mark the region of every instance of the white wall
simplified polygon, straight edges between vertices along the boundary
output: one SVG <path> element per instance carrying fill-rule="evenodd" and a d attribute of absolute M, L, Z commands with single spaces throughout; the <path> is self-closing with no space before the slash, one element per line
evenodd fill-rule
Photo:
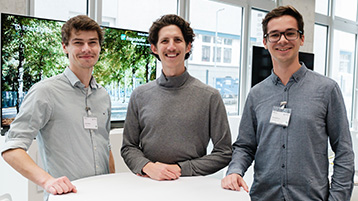
<path fill-rule="evenodd" d="M 26 14 L 27 6 L 27 1 L 25 0 L 0 0 L 0 6 L 1 4 L 0 11 L 1 12 L 17 14 L 22 14 L 22 15 Z"/>
<path fill-rule="evenodd" d="M 111 130 L 110 139 L 111 144 L 111 148 L 114 158 L 115 163 L 115 167 L 116 173 L 125 172 L 129 172 L 130 170 L 126 165 L 122 157 L 121 158 L 120 150 L 122 145 L 123 133 L 123 129 L 113 129 L 115 130 Z"/>

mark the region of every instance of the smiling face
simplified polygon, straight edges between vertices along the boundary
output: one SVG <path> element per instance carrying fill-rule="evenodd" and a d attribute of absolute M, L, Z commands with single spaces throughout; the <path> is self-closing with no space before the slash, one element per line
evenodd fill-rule
<path fill-rule="evenodd" d="M 95 31 L 81 31 L 72 30 L 71 33 L 68 45 L 63 44 L 64 53 L 68 54 L 69 61 L 70 63 L 70 67 L 73 72 L 79 72 L 84 70 L 88 70 L 92 71 L 94 66 L 98 60 L 100 51 L 101 50 L 99 42 L 98 33 Z"/>
<path fill-rule="evenodd" d="M 295 40 L 289 41 L 282 35 L 279 41 L 273 43 L 264 38 L 263 41 L 265 48 L 271 53 L 272 61 L 274 66 L 279 65 L 285 65 L 289 66 L 296 63 L 299 65 L 298 54 L 300 46 L 302 46 L 304 42 L 304 35 L 300 36 Z M 283 32 L 294 29 L 294 30 L 298 30 L 297 22 L 295 18 L 289 15 L 283 15 L 283 16 L 271 19 L 267 25 L 267 33 L 270 33 L 274 31 Z"/>
<path fill-rule="evenodd" d="M 176 76 L 181 75 L 185 71 L 184 62 L 185 58 L 185 54 L 189 52 L 191 48 L 191 43 L 186 44 L 182 33 L 179 27 L 175 25 L 169 25 L 160 29 L 158 33 L 158 41 L 156 45 L 151 45 L 152 52 L 158 55 L 162 63 L 163 71 L 166 76 Z"/>

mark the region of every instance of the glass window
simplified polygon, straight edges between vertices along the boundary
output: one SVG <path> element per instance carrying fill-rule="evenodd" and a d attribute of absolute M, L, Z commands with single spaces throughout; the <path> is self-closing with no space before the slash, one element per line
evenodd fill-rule
<path fill-rule="evenodd" d="M 357 17 L 357 0 L 340 0 L 338 1 L 334 1 L 336 2 L 335 7 L 335 16 L 341 17 L 347 19 L 354 21 L 356 21 Z"/>
<path fill-rule="evenodd" d="M 353 91 L 353 75 L 355 48 L 355 35 L 353 34 L 341 31 L 335 30 L 334 33 L 333 51 L 332 66 L 330 75 L 339 85 L 342 91 L 346 107 L 349 121 L 351 119 Z"/>
<path fill-rule="evenodd" d="M 327 35 L 328 27 L 326 26 L 315 24 L 314 29 L 314 71 L 315 71 L 323 75 L 325 75 L 326 63 L 327 42 Z"/>
<path fill-rule="evenodd" d="M 34 0 L 34 16 L 37 17 L 52 19 L 61 20 L 65 21 L 72 17 L 81 14 L 87 15 L 87 0 L 79 0 L 75 1 L 71 0 L 58 0 L 54 1 L 42 0 Z"/>
<path fill-rule="evenodd" d="M 190 21 L 196 35 L 195 39 L 193 43 L 192 60 L 188 60 L 188 70 L 190 74 L 205 83 L 219 90 L 225 103 L 226 109 L 229 115 L 238 115 L 238 109 L 239 82 L 240 62 L 241 39 L 242 17 L 242 7 L 233 6 L 217 2 L 206 0 L 196 0 L 194 1 L 190 1 Z M 206 36 L 211 36 L 214 40 L 199 40 L 200 38 Z M 213 55 L 210 55 L 210 48 L 214 51 Z M 217 56 L 215 56 L 215 52 L 216 47 L 217 49 Z"/>
<path fill-rule="evenodd" d="M 202 41 L 204 42 L 211 43 L 211 38 L 213 37 L 209 36 L 204 36 L 206 35 L 202 36 Z"/>
<path fill-rule="evenodd" d="M 231 63 L 232 49 L 230 48 L 224 48 L 224 63 Z"/>
<path fill-rule="evenodd" d="M 202 61 L 208 62 L 209 60 L 210 62 L 210 46 L 207 46 L 203 45 L 202 48 Z"/>
<path fill-rule="evenodd" d="M 214 50 L 214 55 L 216 55 L 216 59 L 215 61 L 215 56 L 213 56 L 213 62 L 215 62 L 220 63 L 221 61 L 221 47 L 215 47 L 213 48 Z M 216 53 L 215 51 L 216 49 Z"/>
<path fill-rule="evenodd" d="M 227 45 L 232 45 L 232 39 L 225 38 L 224 40 L 224 44 Z"/>
<path fill-rule="evenodd" d="M 150 0 L 152 1 L 144 0 L 130 0 L 132 1 L 124 0 L 103 0 L 102 19 L 102 24 L 108 25 L 112 27 L 117 27 L 130 29 L 139 31 L 143 31 L 147 32 L 152 24 L 152 22 L 159 18 L 165 14 L 177 14 L 177 0 Z"/>
<path fill-rule="evenodd" d="M 267 12 L 262 11 L 254 9 L 252 9 L 251 16 L 251 29 L 250 34 L 251 32 L 250 40 L 249 42 L 250 46 L 254 45 L 263 47 L 263 37 L 262 24 L 261 24 L 263 19 L 267 13 Z"/>
<path fill-rule="evenodd" d="M 329 2 L 329 0 L 316 0 L 315 3 L 315 12 L 318 13 L 325 15 L 328 15 L 329 7 L 328 8 Z"/>

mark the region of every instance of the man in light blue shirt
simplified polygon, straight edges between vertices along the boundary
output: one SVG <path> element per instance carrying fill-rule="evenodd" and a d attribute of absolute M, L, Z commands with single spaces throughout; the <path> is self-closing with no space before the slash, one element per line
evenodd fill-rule
<path fill-rule="evenodd" d="M 24 100 L 17 116 L 6 135 L 6 142 L 1 151 L 3 158 L 16 170 L 24 176 L 46 190 L 44 199 L 47 200 L 49 193 L 56 194 L 62 194 L 72 192 L 77 192 L 76 187 L 69 181 L 85 177 L 114 172 L 114 163 L 109 140 L 111 105 L 109 96 L 105 89 L 96 82 L 92 75 L 93 67 L 98 60 L 103 36 L 100 26 L 92 19 L 83 15 L 70 18 L 62 28 L 62 46 L 69 59 L 69 65 L 63 73 L 35 84 L 29 91 Z M 44 169 L 38 167 L 26 152 L 35 136 L 39 145 L 39 150 L 43 159 Z"/>
<path fill-rule="evenodd" d="M 300 13 L 294 8 L 290 6 L 281 6 L 268 13 L 262 22 L 264 34 L 263 43 L 271 55 L 273 66 L 273 73 L 266 79 L 252 88 L 247 98 L 239 130 L 239 135 L 233 146 L 233 154 L 226 177 L 222 181 L 222 187 L 226 189 L 238 190 L 242 187 L 245 191 L 250 191 L 242 176 L 255 159 L 254 172 L 254 180 L 250 192 L 251 200 L 270 201 L 287 200 L 293 201 L 323 200 L 349 201 L 353 187 L 354 165 L 354 157 L 346 110 L 341 92 L 336 82 L 308 69 L 298 58 L 299 49 L 304 43 L 303 19 Z M 328 140 L 335 155 L 332 180 L 329 184 Z"/>

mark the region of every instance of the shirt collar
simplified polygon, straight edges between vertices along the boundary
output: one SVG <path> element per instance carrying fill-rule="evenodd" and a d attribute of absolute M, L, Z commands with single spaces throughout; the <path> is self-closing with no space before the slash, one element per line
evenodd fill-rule
<path fill-rule="evenodd" d="M 290 80 L 292 80 L 296 82 L 300 82 L 298 81 L 301 80 L 304 76 L 308 70 L 304 63 L 302 61 L 301 63 L 301 67 L 291 76 Z M 273 83 L 276 85 L 277 85 L 279 81 L 280 83 L 280 79 L 273 71 L 273 70 L 272 68 L 271 74 L 271 78 Z"/>
<path fill-rule="evenodd" d="M 189 72 L 188 74 L 186 67 L 184 73 L 178 76 L 172 77 L 166 77 L 163 72 L 163 70 L 161 75 L 156 81 L 158 85 L 169 88 L 177 88 L 183 85 L 189 77 Z"/>
<path fill-rule="evenodd" d="M 66 67 L 64 74 L 70 82 L 73 87 L 77 87 L 84 88 L 85 86 L 77 77 L 72 71 L 69 67 Z M 93 76 L 91 76 L 91 78 L 89 86 L 93 89 L 100 88 L 100 85 L 98 84 Z"/>

